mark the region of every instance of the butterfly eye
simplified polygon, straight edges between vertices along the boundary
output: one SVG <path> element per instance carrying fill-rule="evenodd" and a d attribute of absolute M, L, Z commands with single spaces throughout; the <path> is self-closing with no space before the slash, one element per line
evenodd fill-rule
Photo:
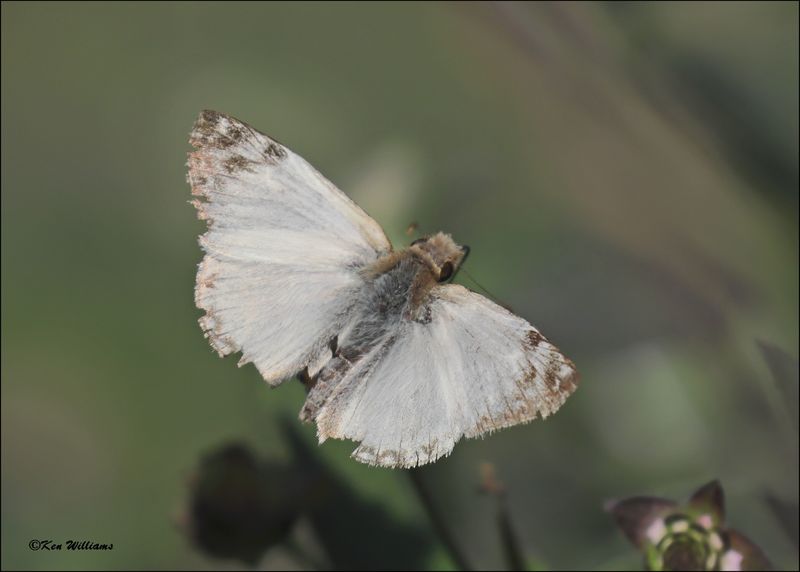
<path fill-rule="evenodd" d="M 449 279 L 453 275 L 454 267 L 452 262 L 448 261 L 441 266 L 440 273 L 438 281 L 443 282 Z"/>

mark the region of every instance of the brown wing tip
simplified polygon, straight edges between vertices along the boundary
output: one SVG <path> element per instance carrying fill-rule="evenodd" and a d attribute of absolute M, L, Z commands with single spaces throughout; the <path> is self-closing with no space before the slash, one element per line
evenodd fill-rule
<path fill-rule="evenodd" d="M 202 110 L 199 114 L 192 128 L 190 139 L 190 143 L 195 146 L 200 142 L 203 135 L 207 136 L 214 132 L 221 119 L 222 115 L 218 112 L 211 110 Z"/>
<path fill-rule="evenodd" d="M 210 122 L 214 123 L 218 121 L 220 117 L 225 115 L 214 110 L 205 109 L 200 111 L 198 119 L 198 123 L 202 121 Z"/>
<path fill-rule="evenodd" d="M 246 134 L 247 128 L 243 123 L 226 114 L 211 110 L 203 110 L 199 114 L 191 132 L 189 141 L 191 145 L 198 149 L 212 148 L 219 149 L 227 149 L 242 141 Z"/>
<path fill-rule="evenodd" d="M 581 378 L 580 374 L 571 360 L 565 358 L 565 364 L 571 370 L 568 374 L 560 378 L 560 382 L 559 386 L 565 395 L 565 399 L 577 389 Z"/>

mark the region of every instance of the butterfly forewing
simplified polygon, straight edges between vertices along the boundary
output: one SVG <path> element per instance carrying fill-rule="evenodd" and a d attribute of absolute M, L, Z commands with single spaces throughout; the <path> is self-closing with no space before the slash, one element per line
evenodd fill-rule
<path fill-rule="evenodd" d="M 267 381 L 275 385 L 325 356 L 330 341 L 352 316 L 351 309 L 364 283 L 357 270 L 392 249 L 380 227 L 369 216 L 300 157 L 267 136 L 226 115 L 205 110 L 196 123 L 189 142 L 197 149 L 189 156 L 189 178 L 199 217 L 208 221 L 209 229 L 199 240 L 207 255 L 199 267 L 195 295 L 197 305 L 207 313 L 200 322 L 214 348 L 222 355 L 242 351 L 242 363 L 253 362 Z"/>

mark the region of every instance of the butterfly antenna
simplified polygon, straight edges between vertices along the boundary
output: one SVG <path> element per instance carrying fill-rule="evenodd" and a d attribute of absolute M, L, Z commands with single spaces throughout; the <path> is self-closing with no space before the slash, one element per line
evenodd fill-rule
<path fill-rule="evenodd" d="M 491 299 L 495 302 L 511 312 L 513 312 L 510 306 L 500 301 L 498 297 L 491 293 L 488 289 L 483 286 L 475 279 L 469 273 L 465 268 L 461 268 L 459 273 L 462 273 Z"/>

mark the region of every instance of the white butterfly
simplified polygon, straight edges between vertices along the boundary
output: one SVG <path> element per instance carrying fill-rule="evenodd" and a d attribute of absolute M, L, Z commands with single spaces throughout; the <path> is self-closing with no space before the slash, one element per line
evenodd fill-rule
<path fill-rule="evenodd" d="M 461 436 L 472 437 L 554 413 L 577 386 L 575 366 L 528 322 L 463 286 L 447 284 L 468 252 L 443 233 L 415 241 L 405 250 L 395 251 L 379 225 L 303 159 L 274 140 L 232 117 L 213 111 L 203 111 L 196 122 L 189 141 L 197 149 L 189 155 L 189 179 L 200 219 L 208 220 L 208 230 L 199 240 L 206 254 L 198 269 L 195 302 L 206 313 L 199 321 L 209 341 L 221 356 L 241 351 L 240 365 L 252 362 L 272 387 L 297 374 L 309 390 L 300 419 L 316 422 L 320 443 L 330 437 L 360 442 L 352 457 L 368 464 L 392 467 L 412 467 L 434 461 L 450 453 Z"/>

